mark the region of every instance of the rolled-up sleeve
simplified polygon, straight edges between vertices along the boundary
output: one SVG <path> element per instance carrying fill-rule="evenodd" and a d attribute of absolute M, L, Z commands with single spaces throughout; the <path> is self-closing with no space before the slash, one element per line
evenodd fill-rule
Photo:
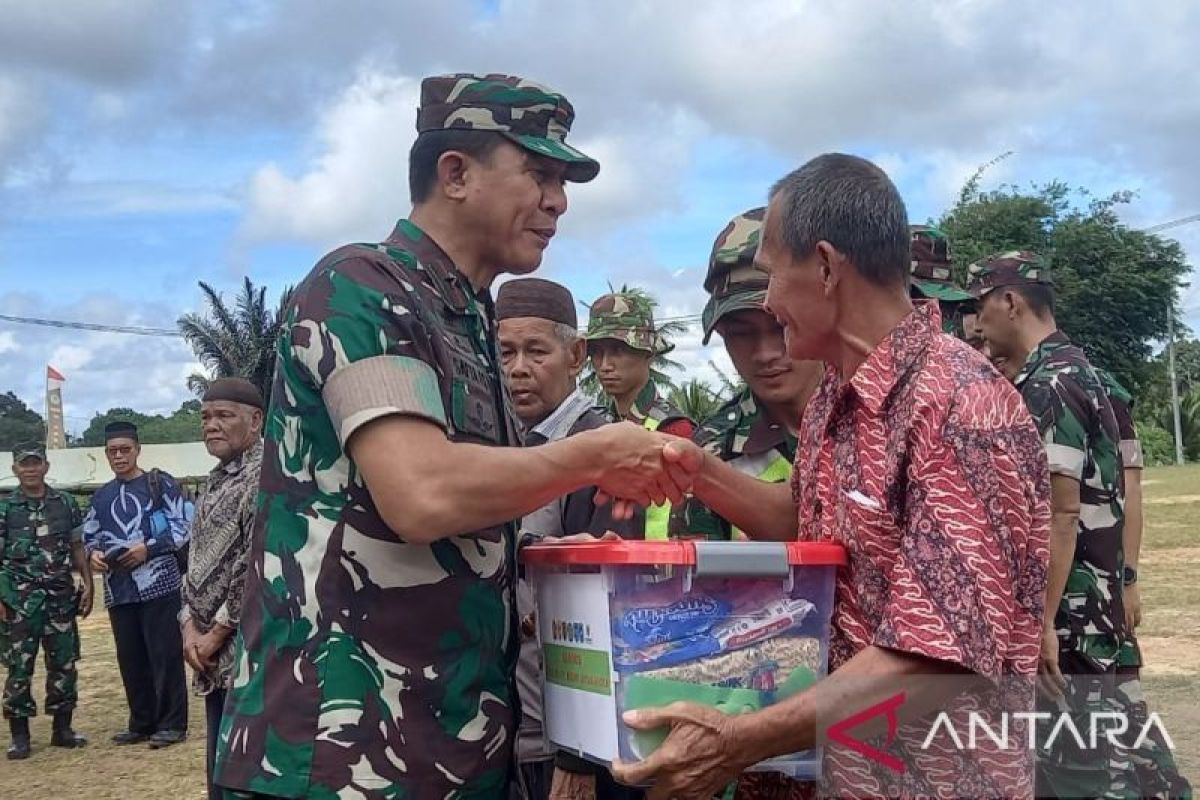
<path fill-rule="evenodd" d="M 283 354 L 285 368 L 295 368 L 304 373 L 321 396 L 342 447 L 361 426 L 380 417 L 397 414 L 419 417 L 445 428 L 447 419 L 430 333 L 422 322 L 414 293 L 397 289 L 398 283 L 387 270 L 395 268 L 362 256 L 351 255 L 329 265 L 297 297 L 288 322 L 290 333 Z"/>

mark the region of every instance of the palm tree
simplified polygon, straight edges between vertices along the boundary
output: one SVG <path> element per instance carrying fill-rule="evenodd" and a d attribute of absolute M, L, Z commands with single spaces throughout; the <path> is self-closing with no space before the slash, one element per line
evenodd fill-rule
<path fill-rule="evenodd" d="M 669 396 L 670 403 L 694 421 L 702 422 L 713 416 L 723 406 L 724 400 L 718 392 L 714 391 L 710 384 L 700 378 L 693 378 L 678 386 L 672 387 Z"/>
<path fill-rule="evenodd" d="M 650 377 L 655 384 L 667 391 L 675 385 L 668 373 L 684 369 L 682 365 L 663 354 L 656 354 L 651 361 Z M 596 399 L 602 399 L 604 395 L 589 359 L 581 376 L 580 386 L 585 393 Z M 655 329 L 665 342 L 685 333 L 688 329 L 687 323 L 677 320 L 660 321 L 656 320 Z M 634 295 L 646 301 L 652 309 L 657 308 L 658 303 L 655 297 L 645 289 L 624 284 L 618 290 L 609 285 L 610 292 Z"/>
<path fill-rule="evenodd" d="M 284 313 L 292 295 L 292 287 L 286 287 L 276 308 L 269 308 L 266 299 L 266 287 L 256 287 L 247 276 L 243 282 L 234 307 L 227 306 L 222 295 L 205 282 L 198 282 L 208 307 L 205 314 L 188 313 L 178 319 L 178 327 L 209 374 L 193 373 L 187 380 L 188 389 L 200 396 L 206 390 L 211 380 L 223 377 L 244 377 L 255 384 L 269 403 L 274 371 L 276 345 L 282 328 Z"/>

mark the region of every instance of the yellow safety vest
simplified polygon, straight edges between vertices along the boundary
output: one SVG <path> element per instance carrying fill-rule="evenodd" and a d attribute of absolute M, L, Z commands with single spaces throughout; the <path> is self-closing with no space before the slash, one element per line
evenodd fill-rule
<path fill-rule="evenodd" d="M 761 481 L 776 483 L 787 481 L 791 477 L 793 466 L 784 456 L 778 454 L 774 460 L 756 476 Z M 736 527 L 732 527 L 731 535 L 733 539 L 745 538 L 744 532 Z"/>
<path fill-rule="evenodd" d="M 671 505 L 668 501 L 660 505 L 656 504 L 652 505 L 646 509 L 645 518 L 644 536 L 646 540 L 668 540 L 669 521 L 671 512 Z M 643 426 L 650 431 L 655 431 L 659 426 L 659 421 L 647 416 L 644 421 Z"/>

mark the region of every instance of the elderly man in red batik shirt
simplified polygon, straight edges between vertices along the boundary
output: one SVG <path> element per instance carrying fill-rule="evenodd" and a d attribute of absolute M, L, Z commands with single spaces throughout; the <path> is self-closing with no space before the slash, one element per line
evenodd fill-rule
<path fill-rule="evenodd" d="M 1033 756 L 1017 712 L 1032 713 L 1048 561 L 1049 479 L 1039 437 L 1017 392 L 970 346 L 942 333 L 937 303 L 909 301 L 909 234 L 905 206 L 890 179 L 872 163 L 843 154 L 820 156 L 778 182 L 772 189 L 757 261 L 769 274 L 767 305 L 784 327 L 790 357 L 825 361 L 826 376 L 803 416 L 792 487 L 756 481 L 683 441 L 667 445 L 668 458 L 694 474 L 693 492 L 702 502 L 756 539 L 836 540 L 848 549 L 850 564 L 839 573 L 833 613 L 829 676 L 801 694 L 761 711 L 735 716 L 688 703 L 630 714 L 627 721 L 638 728 L 671 727 L 667 742 L 647 760 L 613 770 L 621 781 L 653 783 L 651 797 L 706 798 L 760 760 L 826 743 L 821 786 L 741 781 L 738 794 L 789 797 L 818 792 L 839 797 L 1032 797 Z M 958 747 L 945 728 L 949 723 L 966 746 L 969 713 L 997 726 L 1010 714 L 1008 746 Z M 900 727 L 887 737 L 887 717 L 893 714 Z M 859 712 L 870 720 L 846 728 Z M 848 738 L 875 748 L 845 745 Z"/>

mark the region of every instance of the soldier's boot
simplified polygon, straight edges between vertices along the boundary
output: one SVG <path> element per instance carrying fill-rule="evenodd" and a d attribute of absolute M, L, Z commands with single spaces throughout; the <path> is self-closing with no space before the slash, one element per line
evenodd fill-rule
<path fill-rule="evenodd" d="M 50 745 L 57 747 L 70 748 L 78 748 L 86 746 L 87 742 L 86 738 L 76 733 L 72 728 L 73 710 L 55 712 L 53 719 L 53 728 Z"/>
<path fill-rule="evenodd" d="M 31 753 L 30 735 L 28 718 L 11 718 L 9 722 L 11 735 L 11 743 L 6 752 L 7 760 L 20 760 L 27 759 Z"/>

